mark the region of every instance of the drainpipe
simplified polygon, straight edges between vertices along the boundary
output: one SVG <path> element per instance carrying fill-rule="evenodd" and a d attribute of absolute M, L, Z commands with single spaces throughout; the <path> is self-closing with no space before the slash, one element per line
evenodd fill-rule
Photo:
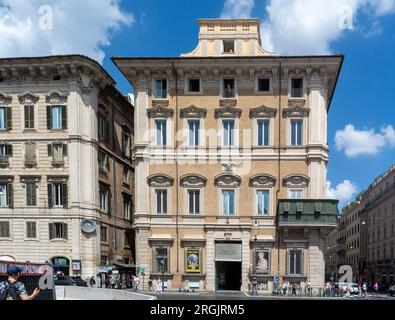
<path fill-rule="evenodd" d="M 114 213 L 113 211 L 114 217 L 114 226 L 115 230 L 114 235 L 115 235 L 114 242 L 115 258 L 117 257 L 118 253 L 117 231 L 117 213 L 116 206 L 117 200 L 116 202 L 117 196 L 116 179 L 116 175 L 115 171 L 116 169 L 115 160 L 113 159 L 112 171 L 113 185 L 113 193 L 112 202 Z M 116 144 L 115 123 L 115 110 L 114 99 L 118 97 L 119 93 L 115 93 L 117 94 L 111 99 L 112 107 L 112 148 L 114 148 Z"/>
<path fill-rule="evenodd" d="M 282 59 L 280 58 L 278 59 L 279 73 L 279 103 L 278 126 L 279 130 L 278 139 L 278 157 L 277 161 L 278 171 L 277 173 L 278 179 L 276 195 L 277 210 L 276 219 L 277 244 L 278 248 L 277 264 L 277 268 L 278 276 L 280 273 L 280 235 L 279 218 L 278 214 L 279 202 L 279 197 L 281 185 L 281 154 L 282 122 L 282 100 L 281 102 L 282 96 Z"/>
<path fill-rule="evenodd" d="M 178 143 L 176 138 L 175 140 L 175 153 L 176 175 L 176 180 L 175 178 L 176 184 L 176 249 L 177 269 L 177 273 L 179 273 L 179 174 L 178 151 Z M 177 134 L 179 129 L 178 114 L 179 116 L 178 87 L 178 74 L 173 62 L 172 61 L 172 66 L 175 76 L 175 81 L 176 101 L 176 105 L 175 128 L 175 137 L 177 137 Z"/>

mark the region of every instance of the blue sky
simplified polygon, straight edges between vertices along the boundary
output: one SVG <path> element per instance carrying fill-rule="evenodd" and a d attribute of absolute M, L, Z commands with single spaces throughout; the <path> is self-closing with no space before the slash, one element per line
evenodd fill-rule
<path fill-rule="evenodd" d="M 331 160 L 328 169 L 328 179 L 331 183 L 330 194 L 339 198 L 344 203 L 368 186 L 376 176 L 387 170 L 395 161 L 395 101 L 393 97 L 395 90 L 395 79 L 393 75 L 395 68 L 395 0 L 202 0 L 198 1 L 168 0 L 121 1 L 115 0 L 56 1 L 52 0 L 0 0 L 0 56 L 60 54 L 65 53 L 82 53 L 99 60 L 115 79 L 120 90 L 126 95 L 132 88 L 111 62 L 111 56 L 178 56 L 195 48 L 198 35 L 197 19 L 223 17 L 256 17 L 262 20 L 261 34 L 264 48 L 282 54 L 317 54 L 341 52 L 347 55 L 329 115 L 329 138 Z M 49 4 L 49 13 L 55 15 L 50 28 L 44 32 L 33 24 L 42 17 L 41 6 Z M 20 37 L 16 39 L 14 35 L 19 33 Z"/>

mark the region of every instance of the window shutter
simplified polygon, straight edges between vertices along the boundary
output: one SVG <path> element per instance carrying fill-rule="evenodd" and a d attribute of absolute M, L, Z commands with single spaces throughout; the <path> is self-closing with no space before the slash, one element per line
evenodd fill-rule
<path fill-rule="evenodd" d="M 33 203 L 35 207 L 37 204 L 37 196 L 36 183 L 32 183 L 31 186 L 31 195 L 32 205 Z"/>
<path fill-rule="evenodd" d="M 52 208 L 53 206 L 53 187 L 52 189 L 53 185 L 52 184 L 48 184 L 48 204 L 49 208 Z"/>
<path fill-rule="evenodd" d="M 68 240 L 68 227 L 67 223 L 64 223 L 63 226 L 63 239 Z"/>
<path fill-rule="evenodd" d="M 111 206 L 112 200 L 111 202 L 112 197 L 111 193 L 108 189 L 108 205 L 107 203 L 108 214 L 111 215 Z"/>
<path fill-rule="evenodd" d="M 66 208 L 68 207 L 68 186 L 66 183 L 62 185 L 62 197 L 63 207 Z"/>
<path fill-rule="evenodd" d="M 7 128 L 7 130 L 12 130 L 12 109 L 13 108 L 9 107 L 5 109 L 6 111 Z"/>
<path fill-rule="evenodd" d="M 6 148 L 8 149 L 6 151 L 8 156 L 12 157 L 13 155 L 13 147 L 10 143 L 9 146 L 8 144 Z"/>
<path fill-rule="evenodd" d="M 63 144 L 63 156 L 67 156 L 68 154 L 68 145 L 67 144 Z"/>
<path fill-rule="evenodd" d="M 49 240 L 55 239 L 54 238 L 54 225 L 53 223 L 49 223 Z"/>
<path fill-rule="evenodd" d="M 12 183 L 8 183 L 7 188 L 7 204 L 9 208 L 13 208 L 13 187 Z"/>
<path fill-rule="evenodd" d="M 48 150 L 48 156 L 51 157 L 52 155 L 52 144 L 48 144 L 47 146 Z"/>
<path fill-rule="evenodd" d="M 24 110 L 25 126 L 24 124 L 25 128 L 29 128 L 29 108 L 28 106 L 24 106 Z"/>
<path fill-rule="evenodd" d="M 52 129 L 52 123 L 51 110 L 51 106 L 47 106 L 47 129 L 50 130 Z"/>
<path fill-rule="evenodd" d="M 62 106 L 62 129 L 67 129 L 67 108 L 66 106 Z"/>

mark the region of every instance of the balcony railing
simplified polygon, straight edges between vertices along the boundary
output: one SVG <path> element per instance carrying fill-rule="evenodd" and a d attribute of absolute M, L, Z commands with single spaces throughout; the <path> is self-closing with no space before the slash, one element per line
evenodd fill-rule
<path fill-rule="evenodd" d="M 307 225 L 328 226 L 326 225 L 336 226 L 338 217 L 338 200 L 301 200 L 279 200 L 278 207 L 279 226 L 284 226 Z"/>

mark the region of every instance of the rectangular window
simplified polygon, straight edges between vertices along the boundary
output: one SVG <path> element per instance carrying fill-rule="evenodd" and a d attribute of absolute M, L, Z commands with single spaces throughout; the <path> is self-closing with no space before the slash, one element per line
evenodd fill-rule
<path fill-rule="evenodd" d="M 101 258 L 101 266 L 106 266 L 108 263 L 108 256 L 104 255 L 102 255 Z"/>
<path fill-rule="evenodd" d="M 110 212 L 109 207 L 109 192 L 108 188 L 104 187 L 100 187 L 99 194 L 100 210 L 103 212 L 108 213 Z"/>
<path fill-rule="evenodd" d="M 34 106 L 32 105 L 28 106 L 24 106 L 25 127 L 25 129 L 34 129 L 35 125 L 34 122 Z"/>
<path fill-rule="evenodd" d="M 66 183 L 60 182 L 56 182 L 48 184 L 48 198 L 49 206 L 50 208 L 55 207 L 62 207 L 67 208 L 68 204 L 68 188 Z"/>
<path fill-rule="evenodd" d="M 291 249 L 293 250 L 289 250 L 288 257 L 288 274 L 291 275 L 302 275 L 303 273 L 303 263 L 302 259 L 303 255 L 302 250 L 298 249 Z"/>
<path fill-rule="evenodd" d="M 0 130 L 11 130 L 12 128 L 12 109 L 8 107 L 0 107 Z"/>
<path fill-rule="evenodd" d="M 65 145 L 61 144 L 52 144 L 52 161 L 55 163 L 63 163 L 64 161 L 64 153 Z"/>
<path fill-rule="evenodd" d="M 163 272 L 169 272 L 169 261 L 168 252 L 169 252 L 168 248 L 155 248 L 155 254 L 156 268 L 156 272 L 160 273 Z"/>
<path fill-rule="evenodd" d="M 258 190 L 257 193 L 257 214 L 260 215 L 268 215 L 269 213 L 269 191 L 267 190 Z"/>
<path fill-rule="evenodd" d="M 188 120 L 189 136 L 189 145 L 192 146 L 199 146 L 199 141 L 200 125 L 200 121 L 196 120 Z"/>
<path fill-rule="evenodd" d="M 289 195 L 290 199 L 303 199 L 303 189 L 293 189 L 289 190 Z"/>
<path fill-rule="evenodd" d="M 99 171 L 103 173 L 106 173 L 108 169 L 108 157 L 106 153 L 104 151 L 100 150 L 99 149 L 98 157 Z"/>
<path fill-rule="evenodd" d="M 26 222 L 26 234 L 28 239 L 36 239 L 37 237 L 37 226 L 36 222 Z"/>
<path fill-rule="evenodd" d="M 0 157 L 8 159 L 8 158 L 12 156 L 12 145 L 8 144 L 0 144 Z"/>
<path fill-rule="evenodd" d="M 130 155 L 130 137 L 129 133 L 123 132 L 122 135 L 122 154 L 127 157 L 131 156 Z"/>
<path fill-rule="evenodd" d="M 130 170 L 126 167 L 124 167 L 123 170 L 123 182 L 125 185 L 129 185 L 130 183 Z"/>
<path fill-rule="evenodd" d="M 68 238 L 68 225 L 65 223 L 50 223 L 49 226 L 49 236 L 50 240 L 57 239 L 62 239 L 67 240 Z"/>
<path fill-rule="evenodd" d="M 159 146 L 166 146 L 167 144 L 167 127 L 166 120 L 155 120 L 156 132 L 156 144 Z"/>
<path fill-rule="evenodd" d="M 108 240 L 107 236 L 108 234 L 108 228 L 106 227 L 101 226 L 100 230 L 101 242 L 107 242 Z"/>
<path fill-rule="evenodd" d="M 125 234 L 124 243 L 126 247 L 131 247 L 133 244 L 133 236 L 132 232 L 128 231 L 125 231 Z"/>
<path fill-rule="evenodd" d="M 235 191 L 233 190 L 223 190 L 222 193 L 222 213 L 225 215 L 235 215 Z"/>
<path fill-rule="evenodd" d="M 291 97 L 294 98 L 303 98 L 304 94 L 303 85 L 303 78 L 293 78 L 291 81 Z"/>
<path fill-rule="evenodd" d="M 191 93 L 199 93 L 200 91 L 200 79 L 188 79 L 188 91 Z"/>
<path fill-rule="evenodd" d="M 167 190 L 156 190 L 156 213 L 159 214 L 167 214 Z"/>
<path fill-rule="evenodd" d="M 98 119 L 99 139 L 103 141 L 108 141 L 109 129 L 109 123 L 103 116 L 99 115 Z"/>
<path fill-rule="evenodd" d="M 258 92 L 270 92 L 270 79 L 268 78 L 259 78 L 258 81 Z"/>
<path fill-rule="evenodd" d="M 226 53 L 234 53 L 235 51 L 235 41 L 233 40 L 223 40 L 223 52 Z"/>
<path fill-rule="evenodd" d="M 26 206 L 31 207 L 33 207 L 37 206 L 37 185 L 35 181 L 26 181 L 25 185 L 26 193 Z"/>
<path fill-rule="evenodd" d="M 223 79 L 223 97 L 226 98 L 234 98 L 236 94 L 235 93 L 235 80 L 233 79 Z"/>
<path fill-rule="evenodd" d="M 156 98 L 165 99 L 167 98 L 167 79 L 158 79 L 156 80 L 155 91 L 155 96 Z"/>
<path fill-rule="evenodd" d="M 64 109 L 60 106 L 53 106 L 51 109 L 52 127 L 52 129 L 62 129 L 62 109 Z"/>
<path fill-rule="evenodd" d="M 226 146 L 234 146 L 235 143 L 234 138 L 235 132 L 234 134 L 235 124 L 234 120 L 223 120 L 223 145 Z"/>
<path fill-rule="evenodd" d="M 303 138 L 302 140 L 303 134 L 303 120 L 291 120 L 291 145 L 294 146 L 301 146 L 303 143 Z"/>
<path fill-rule="evenodd" d="M 12 207 L 13 198 L 12 193 L 12 184 L 10 183 L 0 183 L 0 207 Z"/>
<path fill-rule="evenodd" d="M 124 219 L 129 220 L 131 219 L 132 201 L 131 196 L 129 195 L 124 194 L 123 197 L 123 211 Z"/>
<path fill-rule="evenodd" d="M 269 134 L 270 124 L 269 120 L 259 120 L 257 121 L 258 129 L 258 146 L 268 146 L 269 144 Z"/>
<path fill-rule="evenodd" d="M 10 222 L 6 221 L 0 221 L 0 238 L 10 238 Z"/>
<path fill-rule="evenodd" d="M 188 202 L 189 214 L 200 214 L 200 190 L 188 190 Z"/>

